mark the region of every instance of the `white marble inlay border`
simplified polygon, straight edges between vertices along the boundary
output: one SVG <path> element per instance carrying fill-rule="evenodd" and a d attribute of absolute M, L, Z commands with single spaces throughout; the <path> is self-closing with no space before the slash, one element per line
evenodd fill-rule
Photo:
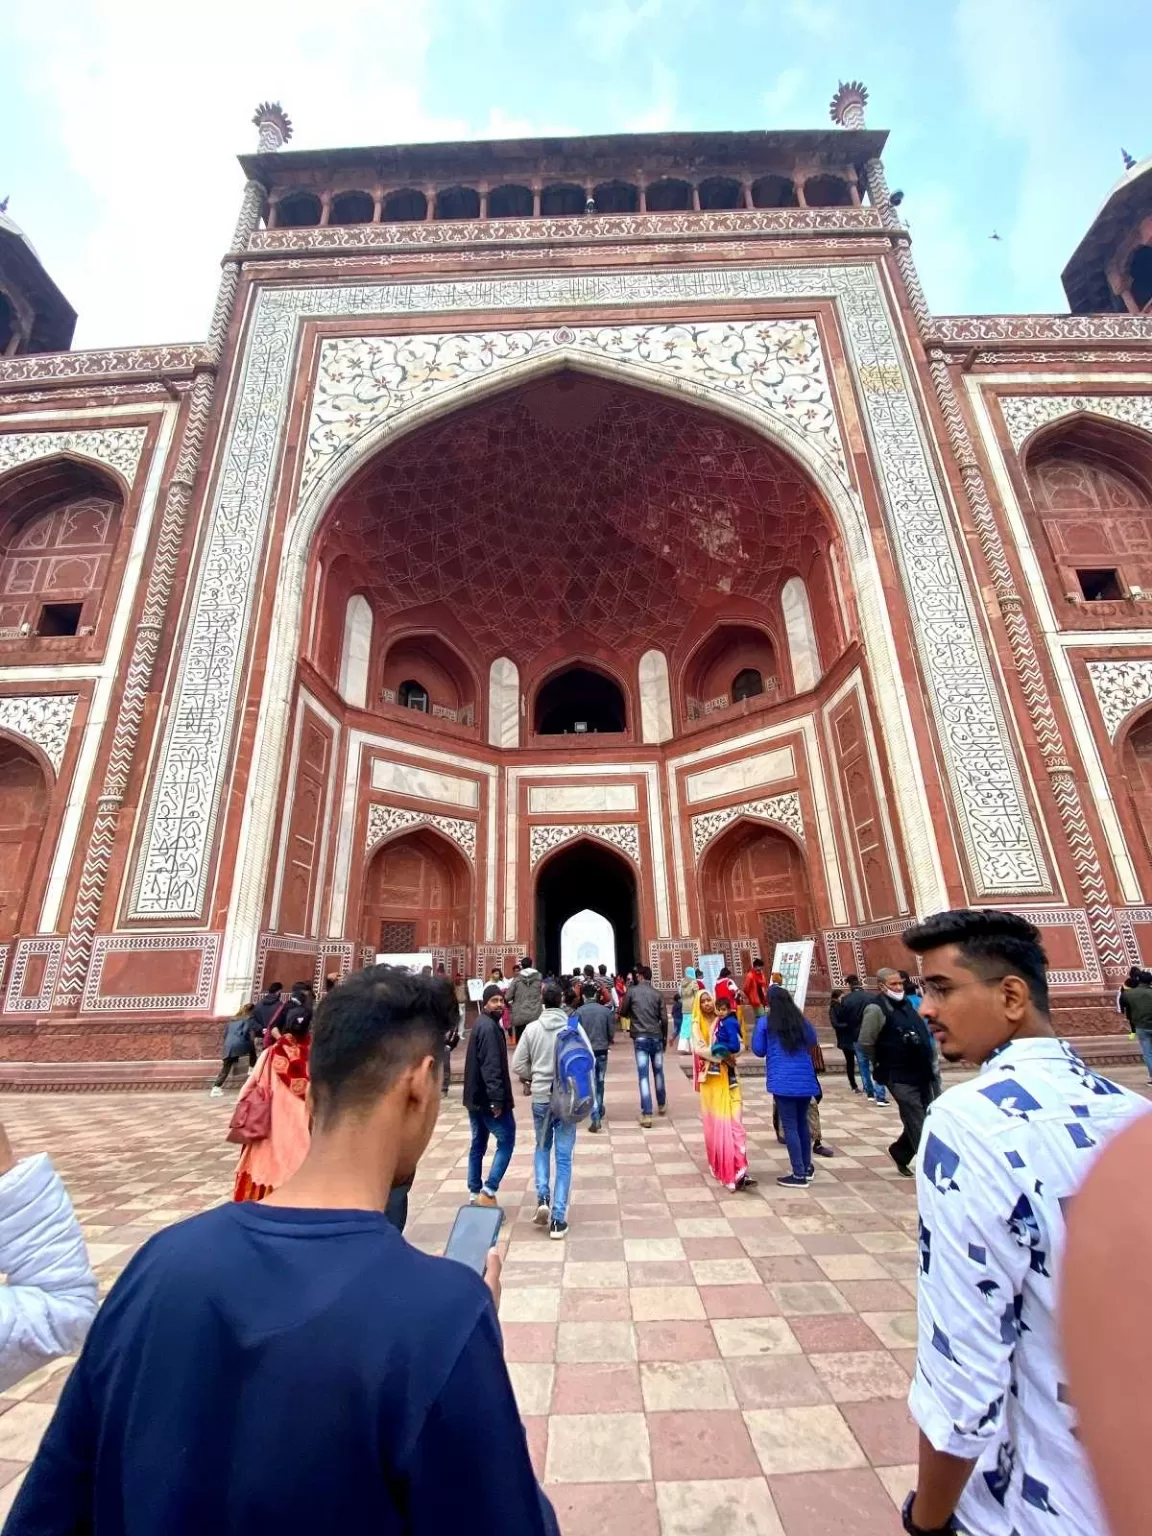
<path fill-rule="evenodd" d="M 777 824 L 784 827 L 802 842 L 805 838 L 802 808 L 798 792 L 792 791 L 771 797 L 737 804 L 692 816 L 693 850 L 697 860 L 703 850 L 719 833 L 736 820 L 745 817 Z"/>
<path fill-rule="evenodd" d="M 635 823 L 603 824 L 589 822 L 557 825 L 532 825 L 529 836 L 530 869 L 534 869 L 538 862 L 549 853 L 569 842 L 587 836 L 604 841 L 622 852 L 638 866 L 641 862 L 639 828 Z"/>
<path fill-rule="evenodd" d="M 129 487 L 134 482 L 147 433 L 145 426 L 63 431 L 0 431 L 0 474 L 38 459 L 60 455 L 88 458 L 105 465 L 120 474 Z"/>
<path fill-rule="evenodd" d="M 21 736 L 38 747 L 51 763 L 54 773 L 58 775 L 66 748 L 78 698 L 78 694 L 52 694 L 48 695 L 19 695 L 0 698 L 0 729 Z"/>
<path fill-rule="evenodd" d="M 396 832 L 426 825 L 438 830 L 460 848 L 471 863 L 475 864 L 477 829 L 475 822 L 373 803 L 369 805 L 364 850 L 367 855 L 387 837 Z"/>
<path fill-rule="evenodd" d="M 1107 417 L 1152 433 L 1152 394 L 1123 396 L 1106 394 L 1092 395 L 1005 395 L 998 396 L 1000 406 L 1014 449 L 1018 452 L 1024 443 L 1039 429 L 1065 417 L 1083 413 Z"/>
<path fill-rule="evenodd" d="M 909 602 L 920 654 L 978 894 L 1002 896 L 1046 887 L 1047 877 L 984 640 L 953 539 L 947 504 L 925 450 L 921 423 L 895 328 L 873 265 L 588 273 L 472 281 L 262 289 L 256 297 L 223 455 L 223 473 L 205 520 L 207 539 L 190 597 L 190 619 L 149 802 L 133 893 L 135 916 L 197 916 L 207 900 L 209 848 L 223 793 L 251 610 L 266 537 L 272 488 L 295 369 L 294 339 L 300 318 L 599 306 L 833 297 L 838 301 Z M 737 372 L 718 380 L 713 369 L 704 380 L 685 375 L 682 386 L 766 423 L 773 420 Z M 256 739 L 271 755 L 256 771 L 277 771 L 284 748 L 283 713 L 270 677 Z M 258 858 L 240 879 L 243 925 L 255 944 L 264 869 Z M 294 655 L 299 574 L 291 572 L 280 595 L 280 625 Z M 269 814 L 257 809 L 259 856 L 265 858 Z M 307 515 L 311 527 L 330 476 L 317 486 Z M 631 362 L 638 383 L 660 370 Z M 555 354 L 571 358 L 575 334 Z M 274 623 L 272 666 L 281 662 Z M 785 440 L 803 441 L 791 428 Z"/>
<path fill-rule="evenodd" d="M 1114 742 L 1123 722 L 1133 711 L 1152 699 L 1152 660 L 1091 660 L 1086 663 L 1086 668 L 1110 738 Z M 1106 644 L 1111 637 L 1103 633 L 1093 637 Z M 1152 632 L 1146 637 L 1152 645 Z"/>

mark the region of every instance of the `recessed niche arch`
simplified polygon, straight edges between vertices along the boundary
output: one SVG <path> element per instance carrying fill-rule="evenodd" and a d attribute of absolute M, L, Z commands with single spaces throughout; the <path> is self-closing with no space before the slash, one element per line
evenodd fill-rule
<path fill-rule="evenodd" d="M 345 191 L 334 196 L 330 205 L 328 221 L 330 225 L 350 225 L 370 223 L 374 220 L 375 202 L 370 194 L 360 191 Z"/>
<path fill-rule="evenodd" d="M 472 870 L 460 850 L 432 827 L 419 827 L 387 839 L 370 852 L 364 872 L 360 925 L 360 941 L 384 953 L 413 953 L 433 947 L 448 947 L 471 942 Z"/>
<path fill-rule="evenodd" d="M 1125 723 L 1116 746 L 1116 757 L 1127 791 L 1129 808 L 1140 835 L 1147 858 L 1152 864 L 1152 706 L 1146 706 Z"/>
<path fill-rule="evenodd" d="M 6 941 L 29 927 L 24 911 L 46 824 L 52 785 L 39 757 L 22 744 L 0 733 L 0 941 Z"/>
<path fill-rule="evenodd" d="M 699 892 L 708 939 L 720 938 L 731 945 L 742 939 L 753 939 L 769 964 L 775 944 L 815 932 L 815 917 L 805 852 L 794 838 L 782 829 L 751 818 L 740 818 L 705 848 L 699 867 Z"/>
<path fill-rule="evenodd" d="M 283 195 L 275 205 L 275 227 L 314 227 L 320 225 L 323 211 L 321 199 L 313 193 L 301 191 Z"/>
<path fill-rule="evenodd" d="M 435 632 L 419 632 L 401 635 L 387 642 L 381 661 L 379 697 L 383 704 L 394 704 L 436 718 L 472 726 L 476 721 L 478 693 L 477 679 L 466 661 L 442 635 Z"/>
<path fill-rule="evenodd" d="M 121 526 L 124 496 L 114 477 L 86 461 L 60 456 L 32 462 L 0 480 L 0 637 L 24 635 L 54 637 L 91 633 L 99 620 Z"/>
<path fill-rule="evenodd" d="M 774 703 L 787 694 L 782 685 L 776 644 L 767 628 L 734 621 L 719 624 L 700 642 L 689 658 L 683 672 L 681 707 L 685 718 L 693 720 L 729 707 L 743 698 L 765 697 Z M 751 686 L 753 673 L 759 680 L 759 687 Z"/>

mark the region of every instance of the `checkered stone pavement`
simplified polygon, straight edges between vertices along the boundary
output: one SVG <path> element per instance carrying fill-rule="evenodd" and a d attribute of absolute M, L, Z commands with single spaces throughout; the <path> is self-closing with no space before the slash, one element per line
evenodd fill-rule
<path fill-rule="evenodd" d="M 518 1145 L 500 1196 L 506 1211 L 501 1319 L 509 1365 L 534 1460 L 569 1536 L 841 1536 L 898 1533 L 897 1504 L 911 1484 L 917 1439 L 904 1406 L 915 1350 L 915 1184 L 897 1175 L 884 1149 L 899 1131 L 896 1112 L 851 1096 L 841 1076 L 824 1078 L 823 1135 L 838 1155 L 817 1161 L 815 1182 L 806 1190 L 781 1189 L 773 1181 L 786 1167 L 762 1081 L 744 1078 L 745 1120 L 756 1189 L 733 1197 L 706 1170 L 695 1094 L 669 1057 L 669 1114 L 646 1131 L 639 1128 L 631 1053 L 626 1041 L 615 1050 L 608 1081 L 606 1130 L 578 1133 L 567 1242 L 553 1242 L 533 1224 L 532 1137 L 528 1100 L 517 1097 Z M 237 1150 L 223 1141 L 232 1097 L 136 1095 L 3 1096 L 0 1112 L 18 1156 L 47 1149 L 69 1185 L 102 1287 L 109 1287 L 137 1246 L 158 1229 L 227 1198 Z M 468 1126 L 456 1082 L 420 1170 L 411 1203 L 408 1238 L 430 1252 L 440 1252 L 465 1191 Z M 66 1378 L 68 1361 L 38 1371 L 0 1397 L 0 1518 L 5 1515 Z M 1136 1086 L 1144 1076 L 1134 1067 L 1114 1074 Z"/>

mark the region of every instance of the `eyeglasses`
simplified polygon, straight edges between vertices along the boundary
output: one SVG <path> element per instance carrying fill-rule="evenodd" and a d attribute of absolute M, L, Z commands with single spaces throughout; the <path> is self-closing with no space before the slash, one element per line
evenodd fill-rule
<path fill-rule="evenodd" d="M 1003 981 L 1009 972 L 994 977 L 978 978 L 965 982 L 940 984 L 924 978 L 920 984 L 924 999 L 931 1001 L 943 1001 L 958 991 L 968 987 L 996 985 Z"/>

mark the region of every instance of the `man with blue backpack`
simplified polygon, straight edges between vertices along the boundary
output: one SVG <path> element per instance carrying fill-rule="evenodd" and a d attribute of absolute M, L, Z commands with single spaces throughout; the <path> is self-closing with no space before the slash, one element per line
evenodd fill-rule
<path fill-rule="evenodd" d="M 567 1215 L 577 1124 L 591 1114 L 595 1103 L 595 1059 L 590 1042 L 577 1017 L 569 1017 L 562 1008 L 563 994 L 559 985 L 550 980 L 541 988 L 542 1014 L 527 1025 L 515 1049 L 511 1070 L 530 1086 L 536 1143 L 534 1167 L 538 1204 L 534 1219 L 539 1226 L 548 1225 L 550 1239 L 563 1241 L 568 1231 Z M 553 1149 L 555 1154 L 555 1175 L 552 1179 Z"/>

